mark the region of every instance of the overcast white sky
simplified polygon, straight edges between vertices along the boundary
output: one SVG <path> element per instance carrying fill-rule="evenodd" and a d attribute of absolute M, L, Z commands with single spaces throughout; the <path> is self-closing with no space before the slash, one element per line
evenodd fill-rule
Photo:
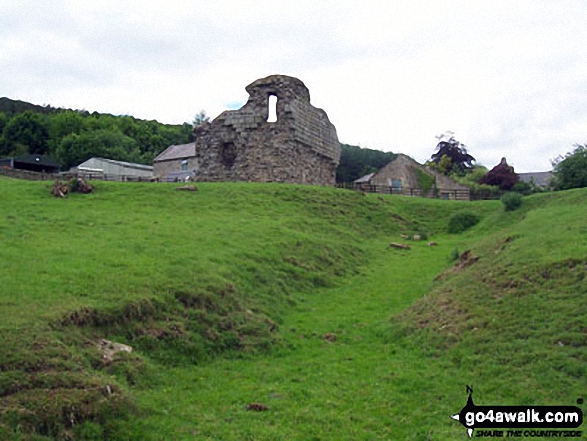
<path fill-rule="evenodd" d="M 202 108 L 213 118 L 226 109 L 240 107 L 249 98 L 244 87 L 257 79 L 276 73 L 297 76 L 309 88 L 313 105 L 325 110 L 336 127 L 341 142 L 408 154 L 423 163 L 434 151 L 438 134 L 451 130 L 481 164 L 492 168 L 504 155 L 518 172 L 550 170 L 550 160 L 573 149 L 573 144 L 587 142 L 587 2 L 582 0 L 455 0 L 321 1 L 215 0 L 211 1 L 165 0 L 75 0 L 23 1 L 1 0 L 0 13 L 0 96 L 55 106 L 133 116 L 168 123 L 190 122 Z"/>

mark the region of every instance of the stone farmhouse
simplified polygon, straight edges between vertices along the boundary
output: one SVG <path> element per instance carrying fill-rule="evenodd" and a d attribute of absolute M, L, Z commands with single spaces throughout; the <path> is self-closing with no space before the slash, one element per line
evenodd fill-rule
<path fill-rule="evenodd" d="M 547 188 L 549 186 L 553 176 L 553 174 L 550 170 L 546 172 L 538 172 L 518 173 L 520 181 L 536 185 L 543 188 Z"/>
<path fill-rule="evenodd" d="M 195 143 L 190 143 L 179 145 L 173 145 L 169 147 L 153 159 L 153 175 L 160 180 L 179 181 L 183 181 L 189 178 L 193 178 L 197 172 L 198 168 L 198 163 L 196 157 L 196 150 Z"/>
<path fill-rule="evenodd" d="M 400 194 L 412 196 L 437 197 L 444 199 L 470 200 L 470 189 L 456 182 L 444 175 L 421 164 L 404 154 L 398 154 L 395 159 L 375 173 L 363 177 L 353 182 L 356 188 L 383 193 Z"/>
<path fill-rule="evenodd" d="M 224 112 L 212 121 L 195 128 L 194 133 L 196 140 L 194 146 L 195 152 L 186 146 L 172 146 L 154 160 L 155 176 L 161 176 L 177 170 L 179 165 L 195 172 L 195 181 L 233 181 L 282 182 L 302 184 L 334 185 L 336 170 L 340 157 L 340 146 L 335 128 L 324 111 L 311 105 L 309 91 L 300 79 L 284 75 L 274 75 L 257 80 L 245 88 L 249 95 L 248 101 L 241 109 Z M 273 102 L 276 118 L 270 119 L 270 108 Z"/>

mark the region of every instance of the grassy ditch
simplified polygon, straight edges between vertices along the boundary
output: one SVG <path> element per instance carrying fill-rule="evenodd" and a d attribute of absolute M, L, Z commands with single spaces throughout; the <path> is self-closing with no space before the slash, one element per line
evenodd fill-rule
<path fill-rule="evenodd" d="M 3 245 L 0 249 L 0 310 L 4 347 L 0 354 L 0 435 L 7 436 L 90 439 L 94 437 L 117 438 L 121 421 L 136 415 L 135 388 L 149 385 L 160 367 L 199 365 L 228 350 L 233 355 L 268 353 L 288 345 L 281 331 L 284 315 L 311 296 L 341 284 L 345 278 L 361 273 L 371 259 L 372 244 L 385 250 L 389 236 L 423 230 L 432 234 L 443 230 L 447 217 L 462 205 L 423 200 L 418 203 L 333 189 L 301 186 L 243 184 L 201 184 L 198 192 L 176 192 L 175 185 L 96 183 L 96 193 L 57 199 L 50 196 L 48 183 L 19 181 L 2 178 L 0 182 L 0 238 Z M 105 360 L 98 343 L 104 339 L 133 346 L 134 352 Z"/>
<path fill-rule="evenodd" d="M 525 199 L 521 210 L 514 212 L 497 211 L 491 216 L 487 216 L 477 229 L 478 238 L 469 244 L 470 253 L 453 267 L 439 275 L 430 293 L 393 319 L 391 339 L 401 339 L 408 345 L 418 346 L 432 358 L 441 357 L 462 373 L 461 383 L 478 385 L 481 401 L 514 405 L 524 403 L 548 405 L 552 404 L 573 405 L 587 394 L 587 306 L 584 300 L 587 293 L 587 228 L 584 221 L 587 193 L 584 189 L 567 192 L 537 195 Z"/>
<path fill-rule="evenodd" d="M 95 194 L 52 199 L 47 184 L 0 179 L 0 307 L 3 347 L 0 351 L 0 438 L 20 440 L 75 439 L 184 440 L 445 440 L 466 437 L 461 426 L 448 418 L 465 404 L 464 384 L 474 385 L 476 404 L 573 405 L 586 394 L 585 285 L 587 245 L 583 214 L 587 193 L 583 190 L 527 196 L 519 210 L 506 212 L 499 201 L 465 202 L 373 195 L 327 188 L 264 184 L 200 184 L 198 192 L 176 192 L 175 185 L 97 183 Z M 474 214 L 480 222 L 458 235 L 447 232 L 450 217 L 465 210 Z M 107 356 L 103 349 L 129 344 L 134 351 Z M 390 241 L 406 243 L 411 249 L 389 248 Z M 426 241 L 409 240 L 415 234 L 429 237 Z"/>

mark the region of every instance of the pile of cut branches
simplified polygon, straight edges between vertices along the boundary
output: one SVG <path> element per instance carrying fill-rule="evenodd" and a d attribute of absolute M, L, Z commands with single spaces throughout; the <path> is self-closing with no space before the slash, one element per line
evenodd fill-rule
<path fill-rule="evenodd" d="M 56 197 L 64 198 L 68 194 L 72 192 L 78 192 L 84 194 L 92 193 L 94 191 L 94 187 L 90 184 L 86 182 L 83 178 L 80 177 L 71 179 L 69 182 L 64 183 L 56 179 L 51 190 L 51 194 Z"/>

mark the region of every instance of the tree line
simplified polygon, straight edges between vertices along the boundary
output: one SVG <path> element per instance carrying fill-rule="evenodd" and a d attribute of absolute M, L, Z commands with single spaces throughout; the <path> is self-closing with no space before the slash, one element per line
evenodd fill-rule
<path fill-rule="evenodd" d="M 66 170 L 83 162 L 92 157 L 99 157 L 151 165 L 154 158 L 170 145 L 192 142 L 192 124 L 170 125 L 151 120 L 142 120 L 129 116 L 118 116 L 85 111 L 39 106 L 21 101 L 0 98 L 0 157 L 34 154 L 48 155 L 61 164 L 62 169 Z"/>
<path fill-rule="evenodd" d="M 513 167 L 509 166 L 504 158 L 493 169 L 489 170 L 482 166 L 474 165 L 475 158 L 468 153 L 465 145 L 456 140 L 451 131 L 437 137 L 441 141 L 437 144 L 436 151 L 427 165 L 469 187 L 474 191 L 482 191 L 486 189 L 497 189 L 501 191 L 512 191 L 524 194 L 539 192 L 545 190 L 533 183 L 522 182 Z M 575 144 L 572 151 L 551 161 L 553 167 L 552 176 L 548 188 L 552 190 L 564 190 L 587 187 L 587 144 Z"/>
<path fill-rule="evenodd" d="M 377 171 L 396 158 L 397 154 L 390 152 L 386 152 L 345 144 L 341 144 L 341 155 L 339 164 L 337 169 L 336 178 L 336 182 L 351 182 L 366 175 Z"/>
<path fill-rule="evenodd" d="M 108 114 L 35 105 L 27 102 L 1 97 L 0 102 L 0 157 L 39 154 L 48 155 L 61 164 L 62 169 L 66 170 L 93 157 L 100 157 L 144 164 L 152 164 L 153 159 L 170 145 L 184 144 L 193 141 L 192 127 L 210 119 L 203 110 L 197 114 L 192 122 L 175 125 L 164 124 L 153 120 L 142 120 L 129 116 L 117 116 Z M 492 170 L 474 164 L 475 158 L 467 152 L 465 145 L 456 140 L 451 131 L 438 137 L 439 141 L 428 165 L 446 175 L 475 190 L 483 191 L 487 189 L 512 190 L 527 193 L 538 191 L 537 187 L 520 182 L 516 173 L 506 164 L 500 164 Z M 341 143 L 341 156 L 336 175 L 336 182 L 351 182 L 363 176 L 377 171 L 396 158 L 397 154 Z M 577 144 L 572 152 L 553 161 L 554 175 L 551 185 L 552 189 L 567 189 L 587 186 L 587 145 Z"/>
<path fill-rule="evenodd" d="M 192 130 L 194 126 L 210 120 L 204 110 L 195 115 L 193 122 L 179 125 L 168 125 L 153 121 L 140 120 L 130 116 L 117 116 L 101 113 L 41 106 L 22 101 L 0 98 L 0 157 L 39 154 L 48 155 L 62 165 L 62 169 L 66 170 L 83 162 L 92 157 L 100 157 L 144 164 L 152 164 L 153 159 L 168 146 L 193 142 Z M 340 164 L 337 170 L 337 182 L 350 182 L 366 174 L 375 172 L 395 158 L 396 154 L 342 144 Z"/>

